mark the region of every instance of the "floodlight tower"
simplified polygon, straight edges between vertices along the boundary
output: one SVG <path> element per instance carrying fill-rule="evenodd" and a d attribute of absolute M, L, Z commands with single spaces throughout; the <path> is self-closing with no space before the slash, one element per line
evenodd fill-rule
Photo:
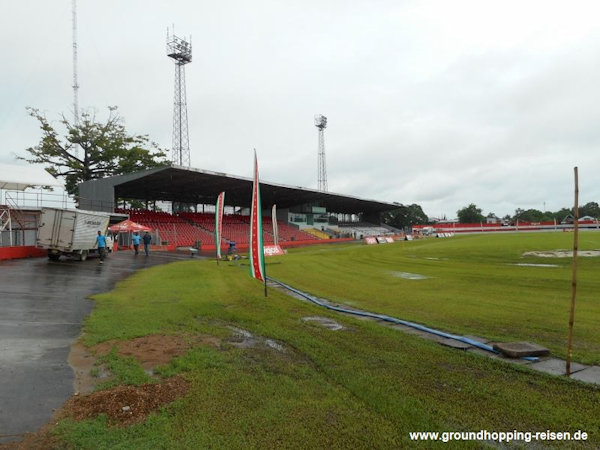
<path fill-rule="evenodd" d="M 318 129 L 318 190 L 324 192 L 328 191 L 327 179 L 326 164 L 325 153 L 324 134 L 324 130 L 327 125 L 327 118 L 320 114 L 315 115 L 315 125 Z"/>
<path fill-rule="evenodd" d="M 72 0 L 72 42 L 73 76 L 73 103 L 74 125 L 75 126 L 79 125 L 78 89 L 79 89 L 77 68 L 78 64 L 77 30 L 77 23 L 76 0 Z M 77 157 L 79 154 L 79 146 L 75 145 L 75 153 Z"/>
<path fill-rule="evenodd" d="M 188 167 L 191 165 L 190 156 L 188 128 L 185 77 L 185 65 L 191 62 L 192 58 L 192 52 L 191 37 L 188 41 L 173 34 L 170 35 L 167 28 L 167 55 L 174 60 L 175 64 L 174 105 L 173 130 L 172 160 L 175 164 Z"/>

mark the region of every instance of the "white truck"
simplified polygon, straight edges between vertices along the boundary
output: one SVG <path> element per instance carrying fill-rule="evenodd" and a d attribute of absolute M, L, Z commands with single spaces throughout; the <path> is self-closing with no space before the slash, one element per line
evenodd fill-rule
<path fill-rule="evenodd" d="M 98 253 L 96 238 L 99 230 L 105 236 L 110 220 L 110 214 L 106 213 L 73 209 L 49 208 L 44 207 L 41 212 L 37 238 L 37 247 L 47 249 L 49 258 L 56 261 L 63 255 L 70 256 L 78 260 L 83 261 L 87 259 L 88 255 Z M 107 237 L 107 249 L 111 249 L 112 245 Z"/>

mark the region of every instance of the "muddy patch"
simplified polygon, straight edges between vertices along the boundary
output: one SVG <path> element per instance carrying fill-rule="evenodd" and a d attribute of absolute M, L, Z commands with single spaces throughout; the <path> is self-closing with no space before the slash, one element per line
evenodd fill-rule
<path fill-rule="evenodd" d="M 325 317 L 315 316 L 311 316 L 309 317 L 304 317 L 300 320 L 307 322 L 314 322 L 323 327 L 331 330 L 336 331 L 345 329 L 345 327 L 336 321 Z"/>
<path fill-rule="evenodd" d="M 189 383 L 180 377 L 172 377 L 159 383 L 136 386 L 121 386 L 110 389 L 89 394 L 71 397 L 60 409 L 54 413 L 51 421 L 36 432 L 24 434 L 22 441 L 0 444 L 0 450 L 58 449 L 62 448 L 62 444 L 57 436 L 53 432 L 53 427 L 61 420 L 68 418 L 79 420 L 91 419 L 101 414 L 107 414 L 109 426 L 125 426 L 143 421 L 153 412 L 187 394 L 189 390 Z"/>
<path fill-rule="evenodd" d="M 151 376 L 156 367 L 168 364 L 172 360 L 198 345 L 209 345 L 218 348 L 221 344 L 221 340 L 213 336 L 201 335 L 151 335 L 126 341 L 110 340 L 89 348 L 78 342 L 72 346 L 68 361 L 75 373 L 74 390 L 76 394 L 85 394 L 93 392 L 98 382 L 102 381 L 110 376 L 103 366 L 98 364 L 98 359 L 109 353 L 113 347 L 117 347 L 117 353 L 122 356 L 131 356 L 138 360 L 145 371 Z"/>
<path fill-rule="evenodd" d="M 116 346 L 119 354 L 123 356 L 131 356 L 137 359 L 145 370 L 151 370 L 156 367 L 167 364 L 174 358 L 183 354 L 192 348 L 198 345 L 207 345 L 219 347 L 221 342 L 218 338 L 208 335 L 151 335 L 137 338 L 126 341 L 107 341 L 92 347 L 92 351 L 98 356 L 102 356 L 108 354 L 113 347 Z"/>
<path fill-rule="evenodd" d="M 162 406 L 172 402 L 178 398 L 186 395 L 189 389 L 189 383 L 180 377 L 172 377 L 160 383 L 145 384 L 138 386 L 118 386 L 114 388 L 81 396 L 74 396 L 63 405 L 61 417 L 69 417 L 75 420 L 82 420 L 96 417 L 101 414 L 106 414 L 111 425 L 127 425 L 143 421 L 148 415 Z"/>
<path fill-rule="evenodd" d="M 409 280 L 419 280 L 428 279 L 429 277 L 419 274 L 404 272 L 391 272 L 391 274 L 395 277 L 397 277 Z"/>
<path fill-rule="evenodd" d="M 546 258 L 570 258 L 573 254 L 572 250 L 554 250 L 552 251 L 532 251 L 523 253 L 523 256 L 532 256 Z M 578 251 L 578 256 L 585 257 L 596 257 L 600 256 L 600 250 L 589 250 L 587 251 Z"/>

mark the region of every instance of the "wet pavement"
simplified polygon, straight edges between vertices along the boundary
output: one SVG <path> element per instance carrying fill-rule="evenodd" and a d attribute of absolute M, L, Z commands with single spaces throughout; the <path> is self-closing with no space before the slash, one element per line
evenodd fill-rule
<path fill-rule="evenodd" d="M 53 410 L 60 407 L 74 392 L 74 373 L 67 361 L 71 345 L 80 334 L 83 320 L 92 310 L 94 302 L 85 298 L 93 294 L 108 291 L 118 282 L 140 269 L 179 260 L 190 260 L 190 255 L 154 252 L 148 257 L 141 255 L 135 256 L 128 250 L 109 255 L 103 264 L 92 258 L 82 262 L 63 258 L 56 263 L 43 258 L 0 261 L 0 442 L 20 441 L 24 433 L 35 431 L 50 420 Z"/>

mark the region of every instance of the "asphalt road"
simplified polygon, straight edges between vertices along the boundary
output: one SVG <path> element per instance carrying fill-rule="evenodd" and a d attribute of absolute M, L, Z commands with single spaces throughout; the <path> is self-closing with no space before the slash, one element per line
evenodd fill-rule
<path fill-rule="evenodd" d="M 91 295 L 110 290 L 116 282 L 143 268 L 189 258 L 189 256 L 154 252 L 148 258 L 143 255 L 134 256 L 129 250 L 110 255 L 102 265 L 97 258 L 81 262 L 62 258 L 57 263 L 41 258 L 6 261 L 0 262 L 0 442 L 20 441 L 24 433 L 35 431 L 50 420 L 53 410 L 60 407 L 74 392 L 74 373 L 67 360 L 71 345 L 80 334 L 83 320 L 92 310 L 94 302 L 85 298 Z"/>

